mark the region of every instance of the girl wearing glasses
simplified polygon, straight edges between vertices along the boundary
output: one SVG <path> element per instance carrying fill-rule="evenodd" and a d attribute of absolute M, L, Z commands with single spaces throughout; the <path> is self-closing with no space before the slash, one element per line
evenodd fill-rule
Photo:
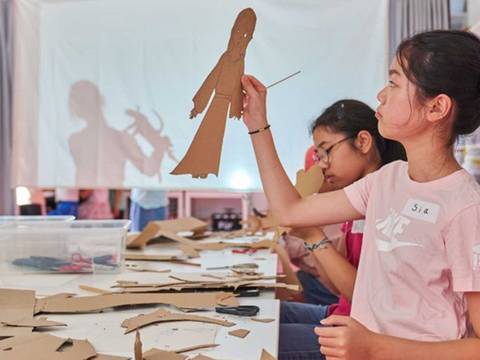
<path fill-rule="evenodd" d="M 386 138 L 398 141 L 405 147 L 408 162 L 396 161 L 386 165 L 343 189 L 301 199 L 281 167 L 266 120 L 266 88 L 252 76 L 244 76 L 241 80 L 246 93 L 244 101 L 244 121 L 250 132 L 264 188 L 271 209 L 282 224 L 291 227 L 318 226 L 355 219 L 365 219 L 364 241 L 352 299 L 351 317 L 333 315 L 321 321 L 315 332 L 318 336 L 320 358 L 349 360 L 404 359 L 420 359 L 453 360 L 478 359 L 480 350 L 480 185 L 455 161 L 453 145 L 457 136 L 472 133 L 480 124 L 480 40 L 472 33 L 461 31 L 435 31 L 417 34 L 401 43 L 389 71 L 389 83 L 378 95 L 379 104 L 376 114 L 380 134 Z M 309 245 L 311 249 L 325 247 L 323 239 Z"/>
<path fill-rule="evenodd" d="M 280 327 L 279 350 L 280 358 L 287 359 L 292 356 L 310 359 L 321 358 L 318 348 L 318 342 L 314 329 L 320 321 L 331 315 L 350 315 L 351 301 L 354 287 L 356 271 L 359 262 L 363 233 L 363 220 L 348 221 L 343 224 L 345 247 L 345 256 L 339 253 L 331 243 L 326 242 L 325 247 L 312 252 L 299 245 L 298 237 L 310 243 L 326 238 L 318 226 L 306 229 L 294 229 L 291 234 L 295 237 L 285 236 L 286 250 L 291 254 L 301 255 L 302 260 L 315 268 L 309 273 L 302 271 L 297 274 L 302 285 L 305 299 L 314 299 L 319 296 L 314 292 L 325 293 L 325 287 L 332 289 L 341 295 L 335 304 L 310 304 L 290 302 L 282 302 L 280 309 Z M 311 128 L 315 148 L 314 159 L 323 169 L 328 189 L 337 190 L 344 188 L 391 161 L 405 159 L 405 153 L 401 144 L 395 141 L 385 139 L 379 134 L 374 111 L 367 105 L 359 101 L 346 99 L 335 102 L 329 107 L 312 123 Z"/>

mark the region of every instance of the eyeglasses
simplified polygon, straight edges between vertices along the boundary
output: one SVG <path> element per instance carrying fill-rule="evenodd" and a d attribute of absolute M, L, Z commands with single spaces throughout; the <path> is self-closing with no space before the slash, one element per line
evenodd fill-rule
<path fill-rule="evenodd" d="M 324 149 L 319 146 L 314 148 L 314 153 L 313 158 L 315 162 L 323 162 L 327 164 L 330 162 L 329 155 L 330 157 L 330 153 L 335 146 L 347 140 L 354 138 L 354 136 L 348 136 L 336 142 L 330 146 L 328 148 Z"/>

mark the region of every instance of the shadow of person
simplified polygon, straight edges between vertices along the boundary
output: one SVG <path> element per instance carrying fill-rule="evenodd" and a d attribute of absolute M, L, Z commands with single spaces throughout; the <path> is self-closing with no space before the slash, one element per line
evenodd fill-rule
<path fill-rule="evenodd" d="M 147 176 L 160 175 L 161 163 L 165 153 L 172 155 L 170 138 L 162 135 L 151 126 L 146 116 L 140 113 L 143 117 L 139 120 L 140 116 L 134 117 L 135 122 L 125 130 L 118 130 L 110 126 L 107 122 L 103 111 L 104 99 L 96 85 L 89 80 L 81 80 L 74 83 L 70 88 L 69 107 L 71 114 L 85 121 L 87 126 L 69 137 L 69 148 L 74 160 L 76 187 L 120 187 L 124 185 L 125 177 L 125 167 L 128 160 L 140 171 Z M 136 133 L 148 134 L 147 140 L 154 149 L 149 156 L 144 153 L 134 137 Z M 133 127 L 134 133 L 129 132 Z"/>

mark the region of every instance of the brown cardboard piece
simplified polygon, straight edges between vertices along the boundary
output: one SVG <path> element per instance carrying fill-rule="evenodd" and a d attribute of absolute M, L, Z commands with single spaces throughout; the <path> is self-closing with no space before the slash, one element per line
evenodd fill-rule
<path fill-rule="evenodd" d="M 167 273 L 171 272 L 171 269 L 156 269 L 148 267 L 141 267 L 135 264 L 125 264 L 125 268 L 130 271 L 139 272 L 146 272 L 163 273 Z"/>
<path fill-rule="evenodd" d="M 134 359 L 137 360 L 143 360 L 142 344 L 140 336 L 140 333 L 137 329 L 136 333 L 134 345 Z"/>
<path fill-rule="evenodd" d="M 258 318 L 252 317 L 251 320 L 257 322 L 265 323 L 269 323 L 275 321 L 275 319 L 265 318 Z"/>
<path fill-rule="evenodd" d="M 201 273 L 190 273 L 172 274 L 167 277 L 163 277 L 159 282 L 155 283 L 124 282 L 119 281 L 111 288 L 118 288 L 125 293 L 147 293 L 195 290 L 200 289 L 210 289 L 214 290 L 227 289 L 247 288 L 251 287 L 264 289 L 279 288 L 295 291 L 298 290 L 298 286 L 279 282 L 264 282 L 268 280 L 276 279 L 278 277 L 264 276 L 251 276 L 247 275 L 239 276 L 235 276 L 223 274 L 212 276 L 212 274 L 199 272 Z"/>
<path fill-rule="evenodd" d="M 125 260 L 134 261 L 161 261 L 168 262 L 185 265 L 192 266 L 200 267 L 202 264 L 192 262 L 185 259 L 179 258 L 175 256 L 168 255 L 154 254 L 141 254 L 126 253 L 124 256 Z"/>
<path fill-rule="evenodd" d="M 174 313 L 163 309 L 159 309 L 151 313 L 144 315 L 143 314 L 127 319 L 122 322 L 121 327 L 126 328 L 125 334 L 138 329 L 152 324 L 164 322 L 188 321 L 208 323 L 229 327 L 234 326 L 237 324 L 221 319 L 217 319 L 203 316 L 183 314 L 181 313 Z"/>
<path fill-rule="evenodd" d="M 270 248 L 273 243 L 269 240 L 265 239 L 254 242 L 242 242 L 224 241 L 201 243 L 186 238 L 178 235 L 172 232 L 162 230 L 156 233 L 164 237 L 177 242 L 181 244 L 183 249 L 187 249 L 186 254 L 191 254 L 198 257 L 198 251 L 207 250 L 224 250 L 227 248 L 233 248 L 237 247 L 242 248 L 263 249 Z M 146 256 L 141 254 L 126 253 L 126 260 L 142 260 L 142 258 L 153 257 L 153 255 Z M 158 261 L 180 261 L 180 258 L 169 255 L 156 255 Z"/>
<path fill-rule="evenodd" d="M 41 317 L 40 318 L 24 319 L 15 320 L 11 321 L 7 321 L 2 324 L 13 327 L 31 327 L 35 328 L 40 327 L 49 327 L 62 326 L 66 326 L 66 324 L 64 323 L 53 321 L 47 320 L 47 318 Z"/>
<path fill-rule="evenodd" d="M 35 292 L 30 290 L 0 289 L 0 338 L 30 334 L 34 328 L 58 326 L 66 326 L 66 324 L 54 321 L 50 321 L 45 318 L 39 318 L 35 319 L 33 316 L 35 304 Z"/>
<path fill-rule="evenodd" d="M 139 235 L 128 240 L 127 244 L 127 248 L 134 249 L 144 248 L 151 240 L 161 236 L 161 231 L 165 231 L 176 234 L 176 233 L 184 231 L 192 231 L 194 235 L 198 236 L 206 231 L 208 224 L 198 219 L 190 217 L 171 220 L 155 221 L 149 222 L 143 231 Z"/>
<path fill-rule="evenodd" d="M 31 334 L 33 330 L 33 327 L 15 327 L 4 325 L 0 325 L 0 339 L 5 338 L 17 336 L 26 335 Z"/>
<path fill-rule="evenodd" d="M 217 347 L 220 344 L 203 344 L 199 345 L 196 345 L 183 348 L 174 351 L 177 353 L 181 353 L 188 352 L 201 349 Z"/>
<path fill-rule="evenodd" d="M 33 359 L 38 360 L 83 360 L 87 359 L 98 360 L 127 360 L 130 358 L 97 354 L 95 350 L 89 342 L 85 340 L 79 340 L 65 339 L 43 333 L 34 333 L 29 335 L 11 337 L 11 338 L 0 341 L 0 359 L 5 360 L 29 360 Z"/>
<path fill-rule="evenodd" d="M 204 178 L 211 174 L 218 176 L 219 166 L 228 110 L 230 109 L 229 118 L 240 118 L 243 110 L 243 98 L 241 82 L 241 77 L 244 73 L 244 60 L 248 44 L 252 38 L 256 22 L 255 12 L 250 8 L 246 8 L 239 13 L 232 28 L 227 50 L 221 56 L 217 64 L 205 80 L 193 98 L 194 106 L 189 117 L 191 118 L 204 111 L 214 93 L 206 114 L 199 127 L 185 156 L 171 173 L 172 175 L 190 174 L 195 178 Z"/>
<path fill-rule="evenodd" d="M 177 351 L 170 351 L 153 348 L 146 352 L 142 356 L 142 345 L 140 337 L 140 334 L 137 330 L 134 348 L 135 360 L 184 360 L 188 357 L 180 353 L 201 349 L 215 347 L 219 344 L 205 344 L 192 346 L 176 350 Z"/>
<path fill-rule="evenodd" d="M 35 292 L 30 290 L 0 289 L 0 323 L 3 323 L 11 321 L 16 321 L 29 318 L 33 320 L 33 310 L 35 303 Z"/>
<path fill-rule="evenodd" d="M 0 341 L 0 358 L 3 360 L 28 360 L 32 359 L 41 360 L 85 360 L 95 358 L 96 352 L 89 342 L 85 340 L 62 339 L 51 335 L 50 334 L 33 334 L 22 336 L 18 336 Z"/>
<path fill-rule="evenodd" d="M 323 184 L 324 180 L 323 169 L 317 164 L 315 164 L 306 171 L 302 169 L 297 171 L 296 176 L 296 182 L 295 187 L 302 198 L 307 197 L 314 194 L 318 192 Z"/>
<path fill-rule="evenodd" d="M 146 360 L 183 360 L 187 359 L 187 356 L 175 353 L 176 352 L 167 351 L 154 348 L 150 349 L 150 350 L 143 354 L 143 359 Z"/>
<path fill-rule="evenodd" d="M 36 300 L 35 313 L 77 313 L 94 312 L 117 307 L 131 305 L 138 305 L 159 304 L 172 305 L 182 309 L 199 309 L 212 308 L 216 306 L 238 306 L 238 302 L 233 294 L 224 292 L 204 292 L 206 293 L 182 294 L 171 293 L 151 294 L 110 294 L 91 296 L 75 297 L 68 295 L 56 295 Z"/>
<path fill-rule="evenodd" d="M 230 331 L 228 334 L 233 336 L 241 338 L 245 338 L 250 332 L 249 330 L 245 329 L 238 329 L 236 330 Z"/>
<path fill-rule="evenodd" d="M 264 349 L 262 351 L 260 360 L 276 360 L 276 358 L 274 357 Z"/>

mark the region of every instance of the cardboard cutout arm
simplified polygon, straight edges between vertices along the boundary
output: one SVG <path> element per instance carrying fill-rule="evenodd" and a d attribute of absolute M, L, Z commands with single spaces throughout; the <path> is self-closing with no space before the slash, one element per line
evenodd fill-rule
<path fill-rule="evenodd" d="M 214 68 L 207 77 L 195 95 L 193 99 L 194 107 L 191 111 L 190 118 L 194 118 L 198 114 L 203 112 L 207 105 L 215 88 L 220 72 L 223 63 L 224 55 L 223 53 L 218 62 Z"/>

